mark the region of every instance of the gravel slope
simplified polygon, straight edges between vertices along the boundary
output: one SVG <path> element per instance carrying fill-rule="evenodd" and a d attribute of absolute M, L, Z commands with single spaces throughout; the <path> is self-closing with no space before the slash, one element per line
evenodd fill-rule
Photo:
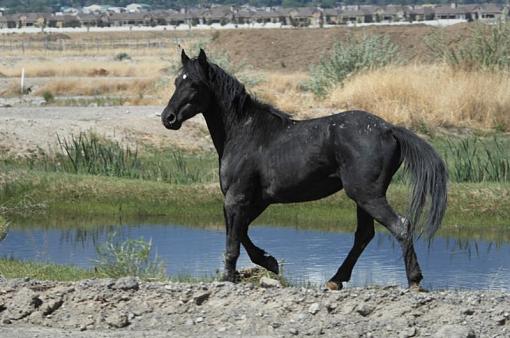
<path fill-rule="evenodd" d="M 198 337 L 259 336 L 281 337 L 300 336 L 353 337 L 510 337 L 510 295 L 499 292 L 475 291 L 436 291 L 428 293 L 418 293 L 395 287 L 348 288 L 340 291 L 329 291 L 299 288 L 260 287 L 250 283 L 235 284 L 220 282 L 195 284 L 138 282 L 135 278 L 126 277 L 118 280 L 86 280 L 72 283 L 35 281 L 16 279 L 0 281 L 0 336 L 9 337 L 62 337 L 71 335 L 75 337 L 165 337 L 194 336 Z"/>

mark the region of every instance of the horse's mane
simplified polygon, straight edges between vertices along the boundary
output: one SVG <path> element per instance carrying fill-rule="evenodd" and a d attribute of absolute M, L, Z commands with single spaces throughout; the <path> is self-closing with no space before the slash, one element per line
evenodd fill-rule
<path fill-rule="evenodd" d="M 208 85 L 216 94 L 217 98 L 227 110 L 233 112 L 238 116 L 249 114 L 251 109 L 247 109 L 247 104 L 256 108 L 254 110 L 267 112 L 283 121 L 287 121 L 291 120 L 291 116 L 283 112 L 271 105 L 263 102 L 251 95 L 246 91 L 245 87 L 239 80 L 217 65 L 208 61 L 208 76 L 206 77 L 198 61 L 189 62 L 186 70 L 191 77 Z"/>

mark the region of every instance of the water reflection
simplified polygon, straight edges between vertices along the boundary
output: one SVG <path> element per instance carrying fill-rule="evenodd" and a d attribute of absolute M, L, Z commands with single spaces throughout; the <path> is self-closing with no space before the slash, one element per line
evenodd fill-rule
<path fill-rule="evenodd" d="M 74 229 L 37 226 L 12 228 L 6 240 L 0 244 L 0 256 L 10 256 L 24 259 L 49 261 L 61 264 L 73 264 L 83 267 L 90 267 L 96 254 L 95 246 L 104 241 L 113 230 L 123 237 L 151 239 L 157 254 L 165 260 L 169 275 L 182 274 L 198 276 L 215 274 L 223 265 L 224 236 L 223 226 L 202 228 L 172 225 L 143 224 L 139 225 L 108 225 Z M 510 279 L 510 243 L 495 243 L 488 241 L 437 237 L 431 241 L 419 240 L 416 244 L 416 249 L 425 277 L 425 286 L 431 288 L 473 288 L 510 290 L 508 283 Z M 291 280 L 322 283 L 334 273 L 352 246 L 353 233 L 312 231 L 286 227 L 255 226 L 251 228 L 251 235 L 254 242 L 284 262 L 284 272 Z M 385 232 L 379 232 L 369 245 L 355 267 L 350 285 L 359 286 L 370 284 L 406 284 L 404 268 L 399 245 Z M 238 266 L 251 266 L 249 259 L 243 251 Z"/>

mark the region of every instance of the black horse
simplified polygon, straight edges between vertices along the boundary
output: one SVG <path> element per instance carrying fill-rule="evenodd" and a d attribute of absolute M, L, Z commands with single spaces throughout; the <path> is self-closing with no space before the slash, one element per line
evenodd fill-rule
<path fill-rule="evenodd" d="M 326 286 L 331 289 L 342 289 L 342 283 L 350 280 L 352 270 L 358 258 L 374 235 L 374 219 L 387 228 L 401 245 L 409 286 L 419 287 L 422 275 L 413 246 L 413 235 L 426 202 L 430 208 L 423 227 L 431 237 L 438 228 L 446 210 L 447 194 L 447 173 L 444 163 L 432 147 L 409 130 L 395 126 L 365 111 L 349 111 L 321 118 L 299 121 L 269 105 L 259 101 L 249 94 L 238 80 L 207 59 L 205 52 L 201 49 L 197 58 L 191 59 L 182 50 L 182 70 L 175 80 L 175 91 L 161 117 L 165 128 L 177 130 L 184 121 L 199 113 L 203 114 L 219 157 L 219 172 L 221 189 L 224 195 L 224 214 L 226 225 L 225 280 L 236 281 L 236 264 L 242 244 L 253 262 L 275 273 L 279 272 L 278 261 L 252 242 L 248 234 L 248 225 L 271 204 L 301 202 L 323 198 L 342 189 L 357 205 L 357 227 L 354 244 L 347 257 Z M 401 217 L 388 204 L 386 192 L 393 176 L 403 162 L 413 181 L 413 189 L 408 218 Z"/>

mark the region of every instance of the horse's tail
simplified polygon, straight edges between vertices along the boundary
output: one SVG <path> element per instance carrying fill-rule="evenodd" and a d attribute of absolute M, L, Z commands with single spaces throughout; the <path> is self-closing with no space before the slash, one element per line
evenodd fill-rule
<path fill-rule="evenodd" d="M 407 129 L 399 127 L 393 127 L 393 134 L 400 144 L 401 158 L 404 162 L 404 169 L 411 175 L 412 185 L 412 195 L 408 216 L 414 233 L 416 227 L 420 222 L 423 208 L 427 203 L 429 208 L 428 215 L 423 227 L 430 239 L 438 229 L 444 216 L 447 204 L 447 184 L 448 176 L 447 169 L 443 161 L 432 146 Z"/>

